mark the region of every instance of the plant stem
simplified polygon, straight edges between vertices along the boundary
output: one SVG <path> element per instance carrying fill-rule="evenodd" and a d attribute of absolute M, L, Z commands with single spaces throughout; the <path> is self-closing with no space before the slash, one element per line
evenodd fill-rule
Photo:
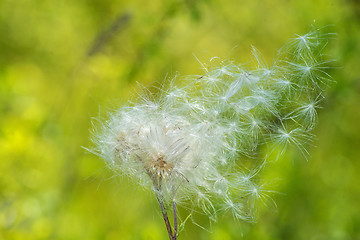
<path fill-rule="evenodd" d="M 177 219 L 176 204 L 174 200 L 173 202 L 173 209 L 174 225 L 174 233 L 173 237 L 174 235 L 174 240 L 178 239 L 177 238 Z"/>
<path fill-rule="evenodd" d="M 162 180 L 162 178 L 157 178 L 148 170 L 150 169 L 145 168 L 146 171 L 153 183 L 154 187 L 156 190 L 156 197 L 160 206 L 160 207 L 163 217 L 168 233 L 170 240 L 177 240 L 177 221 L 176 206 L 175 202 L 173 202 L 173 206 L 174 224 L 174 235 L 172 232 L 172 228 L 169 220 L 164 202 L 162 197 L 160 193 L 162 185 L 161 186 Z M 142 159 L 138 156 L 137 156 L 139 161 L 142 162 Z"/>
<path fill-rule="evenodd" d="M 160 198 L 162 197 L 157 196 L 157 200 L 158 200 L 163 217 L 165 223 L 169 236 L 170 240 L 177 240 L 176 235 L 173 235 L 171 226 L 164 203 L 162 199 Z"/>

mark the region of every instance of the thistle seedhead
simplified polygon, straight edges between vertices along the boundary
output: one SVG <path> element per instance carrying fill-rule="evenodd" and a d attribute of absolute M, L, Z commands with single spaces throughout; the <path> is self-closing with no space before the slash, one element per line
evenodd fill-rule
<path fill-rule="evenodd" d="M 276 152 L 281 156 L 290 145 L 296 146 L 306 157 L 308 153 L 306 148 L 312 137 L 310 130 L 316 125 L 317 111 L 324 87 L 332 80 L 326 71 L 330 61 L 323 59 L 322 51 L 330 34 L 321 34 L 319 29 L 307 34 L 293 38 L 279 53 L 279 59 L 269 68 L 260 57 L 260 54 L 254 49 L 254 55 L 259 65 L 258 69 L 250 70 L 230 62 L 222 62 L 219 66 L 211 68 L 203 65 L 206 71 L 203 75 L 184 78 L 181 88 L 173 83 L 167 88 L 161 90 L 161 96 L 152 101 L 149 97 L 142 97 L 137 103 L 123 107 L 111 114 L 109 119 L 101 125 L 101 129 L 94 134 L 95 152 L 103 158 L 111 168 L 134 179 L 155 192 L 160 202 L 168 206 L 173 202 L 199 208 L 214 220 L 220 211 L 229 211 L 236 219 L 251 220 L 258 202 L 268 203 L 272 202 L 270 190 L 266 190 L 265 184 L 260 182 L 260 174 L 267 165 L 269 153 L 258 147 L 265 144 L 281 150 Z"/>

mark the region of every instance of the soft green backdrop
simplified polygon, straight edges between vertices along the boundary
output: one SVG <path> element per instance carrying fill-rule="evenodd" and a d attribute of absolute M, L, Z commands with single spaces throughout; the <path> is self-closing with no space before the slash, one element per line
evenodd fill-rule
<path fill-rule="evenodd" d="M 324 107 L 320 110 L 315 145 L 310 151 L 312 156 L 307 163 L 302 157 L 290 154 L 272 166 L 270 175 L 279 179 L 273 188 L 283 194 L 273 196 L 279 207 L 262 210 L 256 224 L 236 222 L 229 216 L 223 216 L 209 227 L 205 219 L 198 219 L 198 223 L 207 227 L 210 233 L 189 222 L 179 239 L 262 239 L 360 239 L 360 6 L 356 0 L 266 0 L 262 1 L 228 0 L 125 1 L 95 0 L 0 0 L 0 240 L 57 239 L 103 239 L 107 240 L 134 239 L 167 239 L 166 231 L 154 196 L 125 178 L 114 178 L 112 173 L 105 168 L 101 159 L 85 151 L 81 146 L 90 147 L 89 132 L 92 116 L 106 116 L 107 111 L 119 107 L 136 94 L 137 82 L 149 86 L 179 73 L 183 75 L 203 73 L 194 55 L 204 62 L 215 56 L 232 59 L 241 63 L 249 62 L 251 45 L 256 46 L 270 63 L 277 49 L 296 33 L 305 34 L 313 24 L 319 27 L 328 26 L 329 31 L 336 32 L 338 37 L 328 44 L 327 53 L 338 60 L 331 73 L 337 81 L 328 92 Z"/>

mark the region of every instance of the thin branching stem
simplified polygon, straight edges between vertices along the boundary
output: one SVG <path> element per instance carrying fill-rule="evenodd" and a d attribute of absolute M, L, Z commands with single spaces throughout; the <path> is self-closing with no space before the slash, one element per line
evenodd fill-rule
<path fill-rule="evenodd" d="M 174 237 L 172 233 L 172 229 L 167 215 L 167 212 L 163 212 L 163 216 L 166 226 L 169 236 L 170 240 L 173 240 L 177 238 L 175 237 Z"/>
<path fill-rule="evenodd" d="M 174 200 L 173 203 L 173 209 L 174 225 L 174 239 L 176 240 L 177 238 L 177 213 L 176 204 Z"/>
<path fill-rule="evenodd" d="M 169 237 L 170 240 L 177 240 L 176 235 L 174 236 L 172 232 L 172 228 L 168 217 L 164 202 L 160 196 L 157 196 L 158 204 L 159 202 L 160 207 L 163 217 L 168 233 Z"/>

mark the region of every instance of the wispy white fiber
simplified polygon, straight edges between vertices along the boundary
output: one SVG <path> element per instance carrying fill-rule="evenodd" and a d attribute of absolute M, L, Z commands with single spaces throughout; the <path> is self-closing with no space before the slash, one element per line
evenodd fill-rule
<path fill-rule="evenodd" d="M 279 51 L 278 58 L 271 67 L 266 64 L 257 50 L 253 47 L 253 53 L 259 68 L 250 70 L 231 62 L 225 62 L 214 68 L 202 64 L 207 73 L 199 76 L 183 78 L 181 85 L 173 83 L 168 87 L 161 90 L 161 97 L 154 100 L 142 95 L 137 102 L 121 108 L 111 114 L 108 120 L 104 122 L 94 131 L 93 140 L 96 146 L 91 150 L 102 157 L 110 168 L 137 181 L 154 192 L 166 204 L 174 202 L 200 209 L 214 220 L 219 212 L 228 212 L 238 219 L 251 221 L 258 202 L 265 204 L 273 203 L 272 194 L 259 179 L 264 168 L 268 167 L 266 160 L 258 158 L 275 152 L 281 156 L 292 145 L 306 157 L 309 153 L 307 147 L 311 141 L 312 135 L 309 131 L 316 125 L 317 113 L 324 89 L 332 80 L 327 71 L 330 61 L 324 58 L 322 51 L 330 34 L 321 34 L 321 30 L 314 30 L 309 33 L 292 39 Z M 265 144 L 274 148 L 263 148 Z"/>

